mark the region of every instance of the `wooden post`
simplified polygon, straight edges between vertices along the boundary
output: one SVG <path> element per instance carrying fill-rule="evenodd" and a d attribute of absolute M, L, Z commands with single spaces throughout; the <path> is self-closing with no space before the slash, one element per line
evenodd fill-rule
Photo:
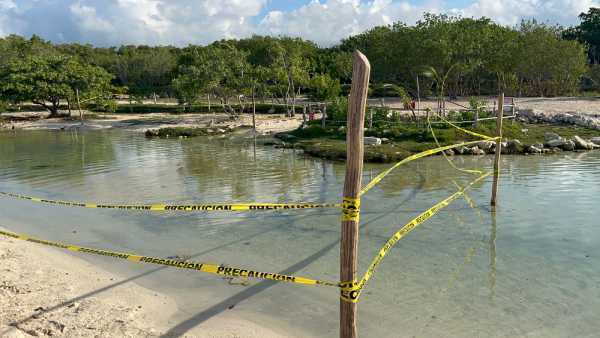
<path fill-rule="evenodd" d="M 252 104 L 253 108 L 252 113 L 252 119 L 254 135 L 256 135 L 256 111 L 255 94 L 255 90 L 253 85 L 252 90 Z"/>
<path fill-rule="evenodd" d="M 416 78 L 417 90 L 417 100 L 418 98 L 417 105 L 417 111 L 420 111 L 421 102 L 420 95 L 420 87 L 418 73 Z"/>
<path fill-rule="evenodd" d="M 478 123 L 479 115 L 479 109 L 475 109 L 474 119 L 473 126 L 473 127 L 477 127 Z"/>
<path fill-rule="evenodd" d="M 511 100 L 511 125 L 514 124 L 516 118 L 515 115 L 515 108 L 514 97 L 512 97 Z"/>
<path fill-rule="evenodd" d="M 497 128 L 498 141 L 496 141 L 495 156 L 494 164 L 493 181 L 492 189 L 491 206 L 494 207 L 497 205 L 497 194 L 498 184 L 500 169 L 500 161 L 502 138 L 503 107 L 504 101 L 504 93 L 500 93 L 498 100 Z"/>
<path fill-rule="evenodd" d="M 369 109 L 369 129 L 372 129 L 373 127 L 373 109 L 371 109 L 373 108 Z"/>
<path fill-rule="evenodd" d="M 327 112 L 327 106 L 326 102 L 323 106 L 322 113 L 322 117 L 321 122 L 322 128 L 325 128 L 326 124 Z"/>
<path fill-rule="evenodd" d="M 363 167 L 364 133 L 364 122 L 370 72 L 370 65 L 368 60 L 360 51 L 355 51 L 353 57 L 353 73 L 351 90 L 348 109 L 346 145 L 347 149 L 346 172 L 344 186 L 344 209 L 341 227 L 340 266 L 340 282 L 350 282 L 356 280 L 359 222 L 358 217 L 348 216 L 352 210 L 358 211 L 360 206 L 360 192 Z M 357 304 L 340 298 L 340 338 L 357 338 Z"/>
<path fill-rule="evenodd" d="M 303 105 L 303 111 L 302 115 L 303 119 L 303 124 L 306 124 L 306 118 L 307 106 L 305 105 Z M 309 105 L 310 107 L 310 104 Z"/>
<path fill-rule="evenodd" d="M 210 113 L 211 111 L 211 107 L 210 94 L 207 94 L 208 110 Z"/>
<path fill-rule="evenodd" d="M 81 124 L 83 124 L 83 113 L 81 109 L 79 94 L 79 92 L 77 88 L 76 91 L 76 96 L 77 102 L 80 118 Z"/>

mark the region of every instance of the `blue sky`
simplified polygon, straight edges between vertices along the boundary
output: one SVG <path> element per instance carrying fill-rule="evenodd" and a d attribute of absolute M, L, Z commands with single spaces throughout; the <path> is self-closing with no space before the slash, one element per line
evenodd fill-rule
<path fill-rule="evenodd" d="M 577 23 L 577 15 L 593 6 L 600 7 L 600 0 L 288 0 L 284 1 L 270 0 L 0 0 L 0 35 L 17 34 L 28 36 L 36 34 L 55 42 L 73 42 L 90 43 L 102 46 L 125 44 L 171 45 L 204 44 L 223 38 L 240 38 L 258 34 L 297 36 L 312 40 L 323 46 L 330 46 L 349 36 L 376 26 L 400 21 L 411 24 L 422 18 L 423 12 L 445 13 L 467 17 L 488 17 L 503 25 L 516 25 L 523 19 L 535 18 L 540 21 L 567 26 Z"/>

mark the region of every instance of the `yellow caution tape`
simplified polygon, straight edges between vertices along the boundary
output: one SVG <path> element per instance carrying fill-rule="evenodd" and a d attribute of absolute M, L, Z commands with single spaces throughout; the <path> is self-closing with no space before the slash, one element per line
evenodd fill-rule
<path fill-rule="evenodd" d="M 251 211 L 274 210 L 306 209 L 321 208 L 340 208 L 341 204 L 329 203 L 298 203 L 294 204 L 276 203 L 252 203 L 230 204 L 184 204 L 180 205 L 166 204 L 129 205 L 109 204 L 103 204 L 80 202 L 63 201 L 38 198 L 0 191 L 0 195 L 20 199 L 41 203 L 72 207 L 77 207 L 99 209 L 138 210 L 136 211 Z"/>
<path fill-rule="evenodd" d="M 308 285 L 317 285 L 335 287 L 339 287 L 341 283 L 336 283 L 308 278 L 254 270 L 221 265 L 193 262 L 181 260 L 151 257 L 127 253 L 123 253 L 106 250 L 88 248 L 67 244 L 39 239 L 6 231 L 0 230 L 0 235 L 26 241 L 76 252 L 80 252 L 136 262 L 154 264 L 192 270 L 219 275 L 228 276 L 236 276 L 259 279 Z"/>
<path fill-rule="evenodd" d="M 354 198 L 344 197 L 342 205 L 342 221 L 352 221 L 359 222 L 360 214 L 360 205 L 361 203 L 360 198 Z"/>
<path fill-rule="evenodd" d="M 471 135 L 477 137 L 490 141 L 497 138 L 492 137 L 478 133 L 468 130 L 457 125 L 447 120 L 443 117 L 440 118 L 446 123 L 459 130 L 463 132 Z"/>
<path fill-rule="evenodd" d="M 341 287 L 341 298 L 345 301 L 354 303 L 358 301 L 360 294 L 367 283 L 374 274 L 375 270 L 387 254 L 397 242 L 421 224 L 426 221 L 442 209 L 446 207 L 460 196 L 464 195 L 464 191 L 468 189 L 491 174 L 491 172 L 488 172 L 473 181 L 450 196 L 419 215 L 404 226 L 393 235 L 385 244 L 381 249 L 378 254 L 373 260 L 360 282 L 344 282 L 340 283 Z"/>
<path fill-rule="evenodd" d="M 446 159 L 450 166 L 456 170 L 467 173 L 471 174 L 482 175 L 483 171 L 478 170 L 474 169 L 470 169 L 460 168 L 455 165 L 448 157 L 445 152 L 442 152 L 443 157 Z M 437 146 L 439 147 L 442 145 L 440 145 L 430 122 L 429 117 L 427 117 L 427 119 L 428 127 Z"/>
<path fill-rule="evenodd" d="M 442 152 L 446 150 L 464 146 L 472 145 L 481 142 L 481 140 L 473 141 L 450 145 L 436 148 L 424 151 L 410 156 L 398 162 L 391 167 L 382 172 L 370 181 L 360 192 L 359 196 L 362 196 L 376 185 L 385 177 L 398 167 L 409 162 L 438 153 Z M 497 140 L 497 137 L 490 140 Z"/>

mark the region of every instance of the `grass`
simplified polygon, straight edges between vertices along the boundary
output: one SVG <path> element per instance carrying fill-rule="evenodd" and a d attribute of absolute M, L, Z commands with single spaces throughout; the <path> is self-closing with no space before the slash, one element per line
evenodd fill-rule
<path fill-rule="evenodd" d="M 176 127 L 168 127 L 166 128 L 161 128 L 157 130 L 147 130 L 145 134 L 148 137 L 152 137 L 167 138 L 171 137 L 175 138 L 180 137 L 191 137 L 204 136 L 209 135 L 208 129 L 202 128 Z"/>
<path fill-rule="evenodd" d="M 376 125 L 371 129 L 366 129 L 365 135 L 389 139 L 390 143 L 377 146 L 365 146 L 365 162 L 392 162 L 400 160 L 412 154 L 427 150 L 437 146 L 431 134 L 423 124 L 417 124 L 413 122 L 403 122 L 398 124 Z M 345 136 L 345 129 L 338 126 L 328 126 L 323 128 L 315 122 L 306 128 L 278 135 L 278 137 L 289 143 L 294 147 L 303 149 L 307 154 L 318 157 L 336 160 L 342 160 L 346 158 Z M 506 119 L 503 128 L 503 139 L 517 139 L 527 146 L 537 143 L 544 143 L 544 134 L 548 132 L 554 132 L 566 138 L 571 138 L 576 135 L 586 139 L 600 136 L 600 131 L 583 127 L 558 125 L 513 123 Z M 445 124 L 434 124 L 433 129 L 441 145 L 448 145 L 478 139 Z M 475 128 L 469 125 L 463 125 L 464 128 L 489 136 L 495 136 L 496 132 L 495 120 L 482 122 Z"/>

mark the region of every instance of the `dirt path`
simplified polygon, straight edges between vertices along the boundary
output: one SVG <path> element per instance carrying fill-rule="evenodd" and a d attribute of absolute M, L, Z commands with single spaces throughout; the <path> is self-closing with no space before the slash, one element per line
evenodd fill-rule
<path fill-rule="evenodd" d="M 551 114 L 566 113 L 581 113 L 587 115 L 596 115 L 600 114 L 600 98 L 589 97 L 558 97 L 554 98 L 532 97 L 527 98 L 515 98 L 515 104 L 518 109 L 529 109 Z M 469 97 L 462 97 L 446 102 L 446 110 L 460 110 L 469 107 Z M 402 108 L 403 105 L 399 98 L 385 98 L 383 101 L 386 106 L 394 108 Z M 429 100 L 425 99 L 421 101 L 421 109 L 429 108 L 435 110 L 437 104 L 435 100 Z M 494 107 L 494 97 L 480 97 L 479 100 L 485 101 L 488 107 Z M 369 99 L 369 105 L 374 106 L 381 106 L 381 99 Z"/>

